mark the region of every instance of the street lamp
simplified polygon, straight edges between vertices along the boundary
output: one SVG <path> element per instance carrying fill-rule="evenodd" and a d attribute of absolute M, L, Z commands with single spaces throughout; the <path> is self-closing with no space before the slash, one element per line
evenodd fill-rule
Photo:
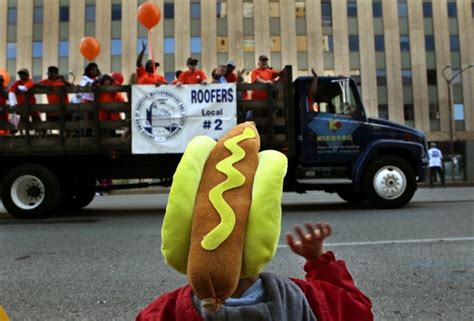
<path fill-rule="evenodd" d="M 448 93 L 449 116 L 450 128 L 450 148 L 452 167 L 452 179 L 455 180 L 454 167 L 454 163 L 453 159 L 454 153 L 454 117 L 453 112 L 454 114 L 454 109 L 452 99 L 452 89 L 451 89 L 453 81 L 463 72 L 468 69 L 474 67 L 474 64 L 468 65 L 449 77 L 446 73 L 448 68 L 452 70 L 452 66 L 449 64 L 442 69 L 442 74 L 447 83 Z"/>

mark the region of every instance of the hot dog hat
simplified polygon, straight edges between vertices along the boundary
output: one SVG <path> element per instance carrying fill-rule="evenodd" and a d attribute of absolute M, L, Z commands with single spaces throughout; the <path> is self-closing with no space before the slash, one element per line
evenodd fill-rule
<path fill-rule="evenodd" d="M 281 223 L 281 202 L 283 181 L 287 168 L 287 157 L 278 151 L 270 150 L 259 152 L 260 142 L 257 130 L 252 122 L 246 122 L 236 126 L 216 143 L 211 137 L 199 136 L 190 141 L 174 175 L 162 229 L 162 253 L 167 264 L 187 276 L 194 293 L 210 313 L 216 311 L 225 299 L 231 296 L 238 286 L 239 279 L 258 275 L 275 254 L 280 233 Z"/>

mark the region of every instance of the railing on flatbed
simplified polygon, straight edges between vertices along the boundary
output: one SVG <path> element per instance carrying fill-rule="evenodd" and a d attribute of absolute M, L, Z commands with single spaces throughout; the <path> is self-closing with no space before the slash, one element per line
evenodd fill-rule
<path fill-rule="evenodd" d="M 73 95 L 79 93 L 94 93 L 95 101 L 90 103 L 82 103 L 78 104 L 61 102 L 60 104 L 26 104 L 13 107 L 3 107 L 10 113 L 15 113 L 25 118 L 33 112 L 46 113 L 56 113 L 59 117 L 58 121 L 21 121 L 16 129 L 10 122 L 0 122 L 0 130 L 7 130 L 11 133 L 0 137 L 0 154 L 17 155 L 31 155 L 78 154 L 131 153 L 131 123 L 130 119 L 131 107 L 131 86 L 103 86 L 81 87 L 77 86 L 61 87 L 37 88 L 31 90 L 25 95 L 43 95 L 53 93 L 63 98 L 65 94 Z M 239 93 L 237 105 L 238 121 L 252 120 L 256 123 L 261 136 L 262 148 L 266 149 L 270 148 L 284 151 L 290 155 L 294 155 L 294 116 L 291 67 L 286 67 L 280 78 L 279 82 L 273 85 L 257 84 L 238 84 L 237 89 Z M 101 103 L 96 100 L 99 94 L 105 92 L 119 92 L 126 96 L 129 102 L 115 103 Z M 124 113 L 126 119 L 115 121 L 99 121 L 99 110 Z M 267 100 L 255 101 L 243 99 L 246 91 L 257 90 L 265 90 L 269 93 Z"/>

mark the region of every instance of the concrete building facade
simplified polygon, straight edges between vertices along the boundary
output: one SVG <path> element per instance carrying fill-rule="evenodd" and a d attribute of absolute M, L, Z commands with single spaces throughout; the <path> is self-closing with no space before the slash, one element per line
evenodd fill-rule
<path fill-rule="evenodd" d="M 417 128 L 425 132 L 430 140 L 449 141 L 452 125 L 455 140 L 474 140 L 474 68 L 469 68 L 474 62 L 474 31 L 473 24 L 474 0 L 209 0 L 149 0 L 161 8 L 161 21 L 150 33 L 137 22 L 137 8 L 146 0 L 0 0 L 0 49 L 0 68 L 6 68 L 12 76 L 20 68 L 29 68 L 35 80 L 42 78 L 48 65 L 58 65 L 62 74 L 81 75 L 86 62 L 79 52 L 79 42 L 83 36 L 95 36 L 101 44 L 101 52 L 96 61 L 103 72 L 121 71 L 126 77 L 134 72 L 136 57 L 142 42 L 151 42 L 155 58 L 162 65 L 157 70 L 169 80 L 173 80 L 175 70 L 185 68 L 186 58 L 191 55 L 198 57 L 202 68 L 209 75 L 212 69 L 230 59 L 235 61 L 238 69 L 252 70 L 260 54 L 268 55 L 273 68 L 281 68 L 287 64 L 294 65 L 294 75 L 309 75 L 312 67 L 321 75 L 351 75 L 359 82 L 365 106 L 370 116 L 385 118 Z M 448 87 L 442 71 L 449 77 L 464 68 L 468 67 L 452 84 L 453 100 L 451 108 L 448 101 Z"/>

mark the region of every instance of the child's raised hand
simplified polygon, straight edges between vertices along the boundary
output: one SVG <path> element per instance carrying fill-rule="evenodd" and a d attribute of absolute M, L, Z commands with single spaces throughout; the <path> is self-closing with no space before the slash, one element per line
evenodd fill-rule
<path fill-rule="evenodd" d="M 332 229 L 330 224 L 324 223 L 305 223 L 306 233 L 300 225 L 296 225 L 294 228 L 295 232 L 299 237 L 300 241 L 295 241 L 295 239 L 289 231 L 286 235 L 287 242 L 292 251 L 297 254 L 304 257 L 308 261 L 315 260 L 320 256 L 324 254 L 323 243 L 325 238 L 331 235 Z"/>

